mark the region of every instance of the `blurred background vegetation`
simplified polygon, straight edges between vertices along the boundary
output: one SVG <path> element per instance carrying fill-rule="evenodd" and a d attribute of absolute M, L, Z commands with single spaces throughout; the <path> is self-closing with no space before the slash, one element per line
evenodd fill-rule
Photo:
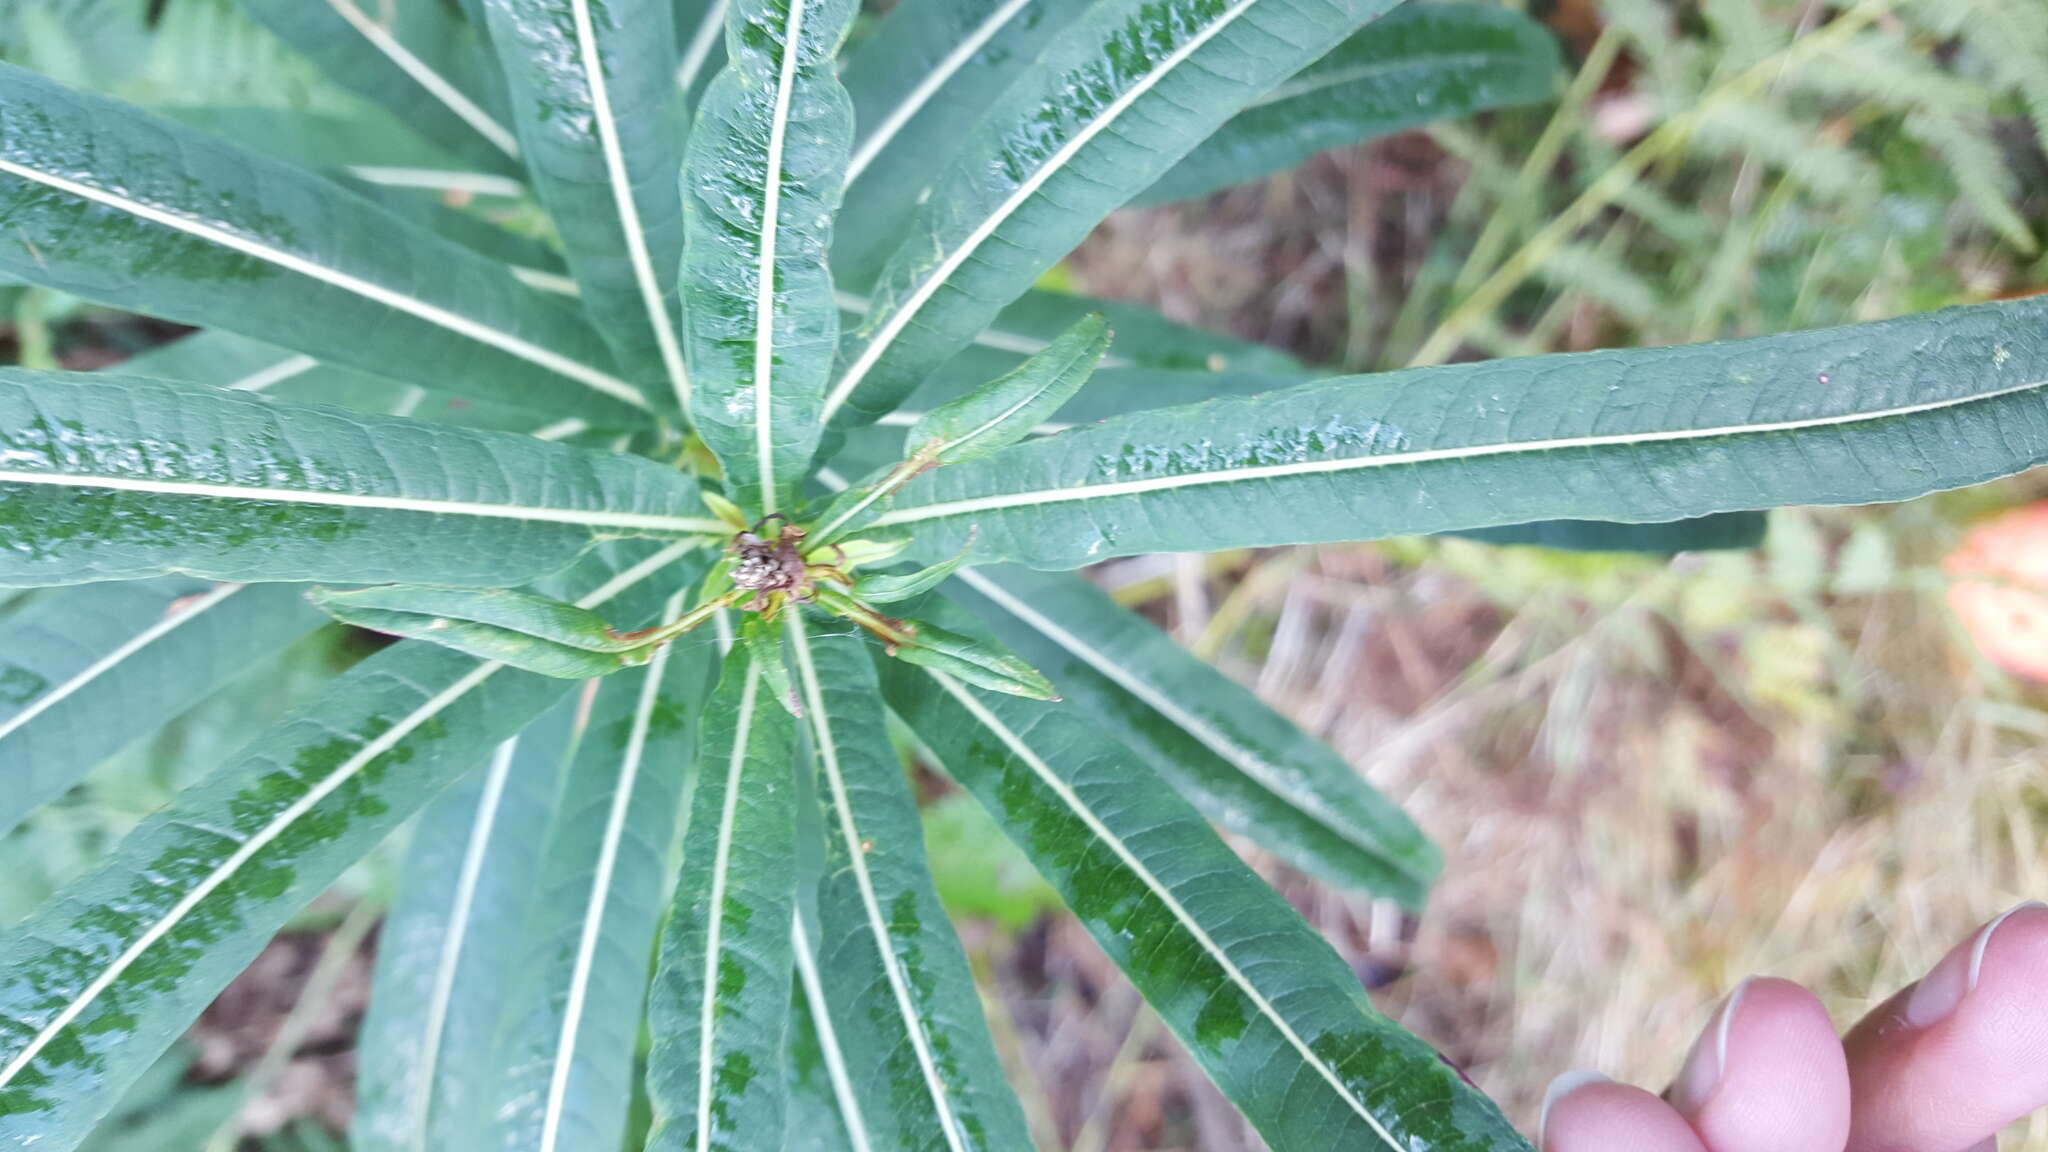
<path fill-rule="evenodd" d="M 1446 851 L 1446 873 L 1425 915 L 1315 886 L 1247 846 L 1247 855 L 1349 957 L 1384 1008 L 1428 1038 L 1529 1125 L 1550 1075 L 1573 1066 L 1661 1084 L 1726 989 L 1757 971 L 1798 979 L 1818 990 L 1844 1026 L 2008 903 L 2048 893 L 2047 694 L 1980 657 L 1949 611 L 1943 559 L 1986 516 L 2048 496 L 2048 481 L 2027 477 L 1897 507 L 1776 512 L 1761 550 L 1658 557 L 1573 554 L 1437 540 L 1118 561 L 1094 573 L 1107 587 L 1333 744 L 1420 820 Z M 2039 0 L 1529 0 L 1566 49 L 1555 101 L 1318 156 L 1297 172 L 1194 202 L 1120 212 L 1048 279 L 1049 285 L 1153 303 L 1177 319 L 1271 343 L 1338 370 L 1756 335 L 2048 290 L 2048 7 Z M 986 854 L 998 837 L 970 802 L 926 777 L 927 842 L 982 979 L 998 1040 L 1044 1149 L 1233 1151 L 1259 1145 L 1018 858 Z M 218 1002 L 100 1140 L 103 1149 L 339 1149 L 376 922 L 392 885 L 395 844 L 320 900 Z M 79 0 L 61 20 L 20 4 L 0 9 L 0 57 L 175 113 L 227 105 L 378 117 L 218 0 Z M 18 916 L 371 640 L 331 630 L 257 669 L 0 841 L 0 915 Z M 0 362 L 96 369 L 177 334 L 174 327 L 94 309 L 39 289 L 0 287 Z M 2006 1148 L 2048 1149 L 2048 1122 L 2008 1135 Z"/>

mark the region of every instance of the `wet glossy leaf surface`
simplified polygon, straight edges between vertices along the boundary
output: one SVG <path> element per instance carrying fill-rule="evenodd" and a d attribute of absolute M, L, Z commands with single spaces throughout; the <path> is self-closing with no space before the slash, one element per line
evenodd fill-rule
<path fill-rule="evenodd" d="M 506 435 L 271 403 L 247 394 L 102 374 L 72 375 L 3 370 L 0 381 L 0 584 L 44 584 L 142 577 L 176 570 L 221 579 L 371 581 L 404 578 L 443 584 L 516 584 L 563 568 L 604 535 L 678 534 L 705 530 L 693 482 L 682 473 L 641 460 Z"/>
<path fill-rule="evenodd" d="M 617 361 L 648 398 L 664 408 L 680 408 L 684 388 L 678 332 L 677 277 L 683 242 L 682 208 L 677 177 L 687 125 L 676 85 L 675 0 L 486 0 L 484 5 L 511 96 L 524 166 L 560 232 L 590 321 L 607 336 Z"/>
<path fill-rule="evenodd" d="M 788 504 L 819 442 L 818 413 L 838 336 L 838 314 L 826 261 L 852 130 L 851 104 L 834 71 L 834 52 L 854 11 L 850 0 L 734 0 L 727 33 L 728 63 L 701 100 L 687 151 L 683 180 L 686 221 L 684 280 L 685 351 L 692 382 L 691 416 L 699 434 L 718 456 L 739 502 L 766 514 Z"/>
<path fill-rule="evenodd" d="M 1373 538 L 1574 516 L 1649 522 L 1789 503 L 1823 504 L 1902 499 L 2010 474 L 2047 459 L 2048 304 L 2037 299 L 1956 309 L 1875 324 L 1689 347 L 1551 356 L 1326 381 L 1254 397 L 1125 417 L 1021 446 L 913 481 L 877 525 L 915 527 L 920 553 L 934 559 L 958 548 L 970 528 L 979 527 L 974 555 L 1055 569 L 1129 553 Z"/>
<path fill-rule="evenodd" d="M 828 400 L 828 414 L 841 421 L 873 420 L 890 410 L 935 368 L 958 351 L 1110 211 L 1152 182 L 1235 112 L 1327 51 L 1330 44 L 1394 5 L 1392 0 L 1117 0 L 1088 9 L 1049 42 L 1039 62 L 1005 92 L 959 148 L 872 292 L 868 319 L 850 338 Z"/>
<path fill-rule="evenodd" d="M 513 984 L 500 1037 L 500 1068 L 486 1146 L 509 1152 L 566 1152 L 619 1146 L 626 1126 L 647 987 L 648 965 L 663 909 L 682 796 L 694 764 L 698 717 L 711 672 L 708 638 L 696 635 L 665 651 L 655 663 L 594 682 L 596 697 L 567 775 L 563 798 L 542 849 L 541 885 L 519 939 L 500 945 L 515 949 L 522 977 Z"/>
<path fill-rule="evenodd" d="M 292 915 L 449 782 L 468 770 L 568 690 L 567 684 L 508 671 L 492 674 L 474 660 L 436 648 L 407 645 L 386 650 L 340 678 L 318 698 L 144 824 L 105 862 L 0 941 L 0 1143 L 63 1147 L 77 1140 Z"/>
<path fill-rule="evenodd" d="M 816 900 L 820 929 L 816 961 L 829 1011 L 844 1049 L 853 1088 L 875 1148 L 1004 1150 L 1031 1146 L 1022 1113 L 1001 1074 L 965 956 L 932 886 L 915 806 L 899 759 L 887 738 L 867 644 L 853 636 L 811 635 L 806 625 L 803 640 L 794 637 L 810 735 L 820 757 L 819 798 L 825 806 L 826 857 Z"/>
<path fill-rule="evenodd" d="M 546 405 L 560 414 L 623 415 L 635 394 L 612 375 L 607 351 L 566 303 L 523 285 L 504 267 L 402 221 L 323 178 L 110 99 L 63 88 L 32 72 L 0 64 L 0 216 L 9 222 L 9 240 L 0 246 L 0 273 L 166 319 L 223 327 L 325 360 L 427 385 L 467 376 L 476 390 L 499 399 Z"/>
<path fill-rule="evenodd" d="M 399 892 L 379 931 L 373 993 L 358 1047 L 377 1056 L 358 1063 L 352 1141 L 361 1152 L 465 1152 L 480 1147 L 489 1122 L 490 1081 L 477 1073 L 495 1066 L 499 1025 L 519 975 L 517 950 L 506 945 L 519 938 L 540 876 L 542 844 L 560 797 L 566 759 L 573 746 L 578 700 L 571 694 L 421 812 L 404 864 Z"/>
<path fill-rule="evenodd" d="M 792 924 L 796 909 L 796 724 L 745 647 L 736 647 L 724 664 L 720 685 L 708 707 L 683 849 L 685 864 L 661 940 L 647 1017 L 653 1042 L 648 1058 L 647 1086 L 655 1117 L 647 1148 L 657 1150 L 749 1149 L 782 1146 L 787 1092 L 780 1074 L 786 1063 L 791 1016 Z"/>

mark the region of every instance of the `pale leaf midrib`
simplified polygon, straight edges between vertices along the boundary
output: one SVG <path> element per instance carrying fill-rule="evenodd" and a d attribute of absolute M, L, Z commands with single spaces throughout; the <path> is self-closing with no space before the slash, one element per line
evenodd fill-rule
<path fill-rule="evenodd" d="M 772 515 L 778 511 L 773 432 L 776 297 L 775 293 L 784 152 L 797 70 L 802 53 L 801 38 L 807 0 L 790 0 L 773 103 L 765 158 L 761 236 L 756 269 L 755 336 L 753 373 L 756 453 L 763 514 Z"/>
<path fill-rule="evenodd" d="M 696 1146 L 699 1152 L 710 1152 L 713 1128 L 712 1102 L 717 1047 L 715 1030 L 719 987 L 718 967 L 723 940 L 724 910 L 733 834 L 754 719 L 760 670 L 749 661 L 738 710 L 732 749 L 729 756 L 712 869 L 712 884 L 707 910 L 706 945 L 700 1005 L 700 1040 Z"/>
<path fill-rule="evenodd" d="M 5 1067 L 0 1069 L 0 1088 L 9 1084 L 54 1038 L 70 1026 L 148 950 L 175 929 L 179 923 L 289 827 L 355 776 L 369 762 L 391 750 L 396 744 L 505 666 L 493 661 L 477 666 L 370 741 L 253 834 L 115 958 L 84 990 L 57 1013 Z"/>
<path fill-rule="evenodd" d="M 418 1152 L 426 1152 L 435 1090 L 439 1083 L 438 1066 L 457 975 L 466 944 L 475 897 L 518 742 L 518 736 L 501 743 L 489 766 L 484 786 L 464 847 L 464 854 L 440 947 L 424 1027 L 418 1080 L 414 1085 L 412 1116 L 407 1128 Z"/>
<path fill-rule="evenodd" d="M 492 145 L 515 160 L 520 154 L 516 137 L 445 77 L 405 47 L 391 32 L 362 11 L 350 0 L 329 0 L 331 7 L 369 43 L 423 89 Z"/>
<path fill-rule="evenodd" d="M 369 764 L 504 667 L 502 663 L 484 661 L 370 741 L 253 834 L 148 928 L 43 1027 L 0 1071 L 0 1088 L 4 1088 L 69 1026 L 134 963 L 257 854 Z M 682 542 L 659 551 L 576 601 L 579 607 L 595 608 L 681 556 L 693 546 Z"/>
<path fill-rule="evenodd" d="M 491 347 L 572 380 L 599 393 L 644 410 L 648 404 L 626 381 L 565 355 L 456 312 L 227 229 L 90 184 L 9 160 L 0 158 L 0 172 L 36 183 L 264 262 L 403 313 L 474 342 Z"/>
<path fill-rule="evenodd" d="M 949 1102 L 951 1097 L 938 1070 L 879 903 L 862 848 L 863 839 L 854 820 L 850 796 L 845 783 L 801 611 L 793 611 L 786 615 L 820 758 L 839 819 L 838 825 L 863 904 L 863 911 L 902 1024 L 909 1039 L 950 1152 L 965 1152 Z"/>
<path fill-rule="evenodd" d="M 571 509 L 308 490 L 177 481 L 161 481 L 142 478 L 0 469 L 0 483 L 129 491 L 161 495 L 298 504 L 439 515 L 458 515 L 529 522 L 566 524 L 633 531 L 723 535 L 729 531 L 716 519 L 590 509 Z"/>
<path fill-rule="evenodd" d="M 1389 846 L 1337 821 L 1319 805 L 1306 804 L 1265 758 L 1186 709 L 1141 676 L 1043 614 L 996 581 L 970 568 L 962 568 L 954 574 L 1015 618 L 1075 656 L 1266 789 L 1283 804 L 1343 842 L 1420 882 L 1428 879 L 1405 864 Z"/>
<path fill-rule="evenodd" d="M 4 740 L 140 651 L 213 608 L 246 586 L 238 584 L 222 584 L 204 594 L 202 598 L 188 607 L 163 616 L 56 687 L 31 700 L 20 712 L 0 720 L 0 740 Z"/>
<path fill-rule="evenodd" d="M 657 278 L 638 205 L 635 200 L 614 113 L 589 0 L 572 0 L 573 21 L 603 161 L 632 274 L 646 312 L 662 362 L 682 411 L 689 411 L 689 385 L 671 310 Z"/>
<path fill-rule="evenodd" d="M 1014 508 L 1118 498 L 1158 491 L 1412 465 L 1591 448 L 1607 448 L 1766 435 L 1886 421 L 1978 404 L 2048 387 L 2048 380 L 2028 382 L 1984 392 L 1880 410 L 1754 424 L 1581 436 L 1332 458 L 1188 473 L 1126 481 L 1074 485 L 1066 487 L 959 499 L 890 510 L 873 522 L 880 527 Z"/>
<path fill-rule="evenodd" d="M 875 131 L 854 154 L 847 167 L 844 184 L 850 186 L 903 129 L 958 72 L 1012 19 L 1032 0 L 1005 0 L 1004 4 L 991 14 L 954 48 L 879 122 Z"/>
<path fill-rule="evenodd" d="M 853 1152 L 872 1152 L 865 1125 L 825 999 L 825 993 L 811 951 L 808 935 L 799 908 L 792 915 L 792 938 L 796 966 L 820 1045 L 842 1122 L 853 1145 Z"/>
<path fill-rule="evenodd" d="M 1168 910 L 1285 1041 L 1390 1148 L 1400 1152 L 1405 1148 L 1355 1095 L 1334 1067 L 1321 1059 L 1174 895 L 1095 814 L 1072 789 L 1023 739 L 953 678 L 929 667 L 923 670 L 1037 775 L 1084 824 L 1099 841 L 1105 844 Z"/>
<path fill-rule="evenodd" d="M 718 39 L 723 29 L 729 0 L 716 0 L 707 9 L 702 21 L 690 40 L 679 64 L 676 80 L 679 89 L 686 94 L 693 87 Z"/>
<path fill-rule="evenodd" d="M 1464 51 L 1425 55 L 1419 55 L 1332 68 L 1325 71 L 1298 75 L 1247 106 L 1246 111 L 1291 100 L 1326 89 L 1356 83 L 1385 75 L 1466 66 L 1500 65 L 1507 62 L 1502 55 L 1480 51 Z"/>
<path fill-rule="evenodd" d="M 958 245 L 948 252 L 871 337 L 827 397 L 820 419 L 828 423 L 927 303 L 996 231 L 1052 178 L 1164 78 L 1231 25 L 1260 0 L 1233 0 L 1233 4 L 1164 58 L 1157 66 L 1118 96 L 1043 163 Z"/>
<path fill-rule="evenodd" d="M 557 1152 L 584 1011 L 618 857 L 621 850 L 656 706 L 659 702 L 663 678 L 674 644 L 661 645 L 646 669 L 599 848 L 557 1041 L 551 1060 L 550 1084 L 543 1110 L 538 1152 Z M 669 599 L 662 619 L 672 619 L 679 613 L 685 593 L 679 592 Z"/>

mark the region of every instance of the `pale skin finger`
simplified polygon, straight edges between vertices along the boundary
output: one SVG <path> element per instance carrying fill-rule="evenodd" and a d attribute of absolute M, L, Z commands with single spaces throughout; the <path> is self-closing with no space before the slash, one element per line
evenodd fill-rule
<path fill-rule="evenodd" d="M 1623 1148 L 1633 1152 L 1708 1152 L 1690 1127 L 1669 1104 L 1646 1091 L 1582 1072 L 1558 1078 L 1546 1102 L 1540 1136 L 1542 1152 L 1614 1152 Z"/>
<path fill-rule="evenodd" d="M 2014 909 L 1957 946 L 1921 980 L 1874 1010 L 1845 1039 L 1854 1094 L 1849 1152 L 1943 1152 L 1987 1146 L 2004 1127 L 2048 1103 L 2048 906 L 2030 904 Z"/>
<path fill-rule="evenodd" d="M 1637 1089 L 1564 1078 L 1554 1088 L 1546 1119 L 1544 1152 L 1668 1152 L 1841 1152 L 1849 1124 L 1849 1081 L 1840 1043 L 1824 1009 L 1806 989 L 1782 980 L 1750 980 L 1729 997 L 1706 1027 L 1665 1102 Z"/>
<path fill-rule="evenodd" d="M 1850 1081 L 1842 1046 L 1826 1010 L 1812 993 L 1788 980 L 1754 979 L 1736 989 L 1710 1023 L 1667 1096 L 1710 1152 L 1842 1152 L 1850 1126 Z"/>

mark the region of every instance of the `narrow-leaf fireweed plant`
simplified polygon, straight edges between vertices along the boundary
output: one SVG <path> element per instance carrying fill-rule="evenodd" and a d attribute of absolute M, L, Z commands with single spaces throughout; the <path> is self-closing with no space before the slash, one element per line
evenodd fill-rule
<path fill-rule="evenodd" d="M 71 1149 L 290 916 L 415 816 L 404 886 L 383 930 L 353 1137 L 359 1149 L 605 1152 L 632 1138 L 653 1149 L 1021 1150 L 1032 1144 L 927 867 L 905 756 L 943 772 L 988 809 L 1234 1104 L 1280 1151 L 1525 1149 L 1498 1111 L 1427 1046 L 1376 1012 L 1348 967 L 1211 830 L 1222 823 L 1326 881 L 1420 903 L 1437 859 L 1413 827 L 1330 752 L 1067 570 L 1110 557 L 1469 530 L 1668 549 L 1746 509 L 1900 499 L 2027 469 L 2048 453 L 2048 302 L 2015 302 L 1740 343 L 1560 356 L 1319 381 L 1282 355 L 1032 286 L 1107 213 L 1128 201 L 1199 194 L 1422 119 L 1546 97 L 1557 60 L 1541 29 L 1501 9 L 1379 0 L 905 0 L 854 36 L 855 0 L 245 0 L 246 9 L 382 118 L 159 115 L 16 68 L 0 68 L 0 275 L 206 329 L 102 374 L 0 371 L 0 585 L 43 589 L 0 624 L 0 808 L 9 824 L 251 664 L 334 619 L 394 637 L 130 834 L 102 863 L 0 939 L 0 1143 Z M 517 210 L 489 216 L 419 189 L 451 189 Z"/>

